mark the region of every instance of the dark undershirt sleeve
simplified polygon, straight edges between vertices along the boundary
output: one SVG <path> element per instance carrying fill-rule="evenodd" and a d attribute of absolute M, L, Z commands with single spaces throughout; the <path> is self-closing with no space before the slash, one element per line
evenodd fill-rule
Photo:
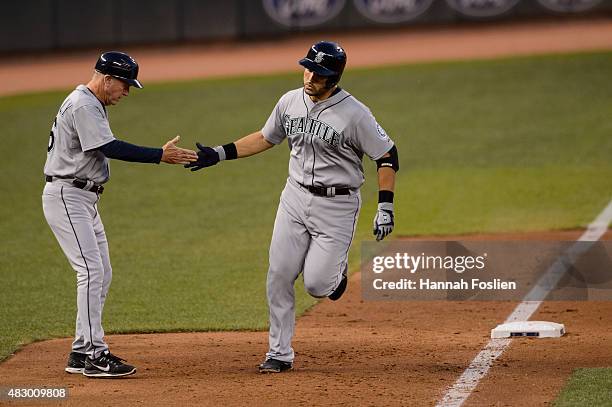
<path fill-rule="evenodd" d="M 162 148 L 153 148 L 140 146 L 128 143 L 121 140 L 116 139 L 98 148 L 107 158 L 116 159 L 124 161 L 146 163 L 160 163 L 163 152 Z"/>

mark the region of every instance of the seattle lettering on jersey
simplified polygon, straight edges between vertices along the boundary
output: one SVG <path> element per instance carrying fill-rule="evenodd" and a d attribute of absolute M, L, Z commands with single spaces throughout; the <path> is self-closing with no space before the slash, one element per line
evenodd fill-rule
<path fill-rule="evenodd" d="M 291 118 L 288 114 L 283 116 L 284 129 L 288 137 L 297 134 L 308 134 L 316 137 L 334 147 L 338 147 L 341 138 L 340 134 L 327 124 L 314 118 L 300 117 Z"/>

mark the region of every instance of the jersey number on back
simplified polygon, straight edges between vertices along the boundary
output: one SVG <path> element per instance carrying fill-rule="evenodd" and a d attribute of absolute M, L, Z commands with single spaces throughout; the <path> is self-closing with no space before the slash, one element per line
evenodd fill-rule
<path fill-rule="evenodd" d="M 48 149 L 47 151 L 49 152 L 53 149 L 54 145 L 55 135 L 54 133 L 57 127 L 57 118 L 55 118 L 50 133 L 48 145 Z"/>

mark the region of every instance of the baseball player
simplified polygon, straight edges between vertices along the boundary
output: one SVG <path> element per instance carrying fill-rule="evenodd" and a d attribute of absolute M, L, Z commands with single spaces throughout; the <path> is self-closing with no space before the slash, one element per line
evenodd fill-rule
<path fill-rule="evenodd" d="M 117 139 L 110 129 L 106 107 L 117 104 L 122 97 L 128 96 L 130 87 L 143 88 L 137 78 L 139 65 L 127 54 L 113 51 L 103 53 L 96 63 L 92 79 L 85 85 L 79 85 L 63 102 L 53 122 L 49 139 L 47 160 L 44 169 L 46 183 L 42 197 L 44 215 L 65 255 L 76 273 L 77 283 L 77 306 L 76 333 L 65 371 L 69 373 L 81 373 L 89 377 L 117 377 L 130 375 L 136 372 L 136 368 L 127 364 L 120 358 L 110 353 L 104 339 L 104 332 L 101 324 L 104 305 L 111 281 L 112 272 L 106 235 L 98 209 L 98 204 L 106 182 L 110 178 L 109 158 L 135 162 L 152 163 L 186 164 L 197 159 L 197 154 L 193 151 L 176 147 L 179 137 L 167 142 L 162 148 L 141 147 Z"/>
<path fill-rule="evenodd" d="M 278 208 L 269 253 L 269 269 L 267 279 L 267 293 L 270 319 L 269 346 L 265 361 L 258 367 L 261 373 L 277 373 L 292 369 L 294 357 L 291 341 L 294 333 L 295 317 L 294 281 L 303 272 L 304 285 L 310 295 L 338 300 L 346 290 L 348 253 L 354 234 L 361 203 L 360 188 L 364 181 L 362 159 L 364 154 L 377 163 L 378 169 L 379 199 L 378 209 L 374 219 L 373 233 L 379 241 L 392 232 L 394 225 L 393 197 L 395 174 L 399 169 L 397 149 L 367 107 L 338 85 L 346 63 L 346 52 L 336 43 L 324 41 L 313 45 L 299 62 L 304 68 L 303 87 L 285 93 L 280 99 L 262 129 L 232 143 L 212 148 L 197 143 L 199 160 L 185 166 L 193 171 L 216 164 L 220 161 L 246 157 L 265 151 L 287 139 L 290 149 L 289 174 Z"/>

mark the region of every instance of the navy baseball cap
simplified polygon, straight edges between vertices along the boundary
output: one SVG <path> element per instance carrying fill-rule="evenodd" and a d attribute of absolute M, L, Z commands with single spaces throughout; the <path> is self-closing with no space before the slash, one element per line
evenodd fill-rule
<path fill-rule="evenodd" d="M 345 51 L 335 42 L 325 41 L 321 41 L 311 46 L 311 47 L 308 51 L 306 57 L 300 60 L 299 64 L 316 73 L 322 76 L 337 76 L 339 79 L 343 72 L 347 59 Z"/>
<path fill-rule="evenodd" d="M 138 64 L 132 57 L 125 53 L 117 51 L 110 51 L 101 54 L 95 66 L 95 70 L 103 74 L 107 74 L 127 83 L 137 88 L 143 88 L 143 86 L 137 79 L 139 68 Z"/>

